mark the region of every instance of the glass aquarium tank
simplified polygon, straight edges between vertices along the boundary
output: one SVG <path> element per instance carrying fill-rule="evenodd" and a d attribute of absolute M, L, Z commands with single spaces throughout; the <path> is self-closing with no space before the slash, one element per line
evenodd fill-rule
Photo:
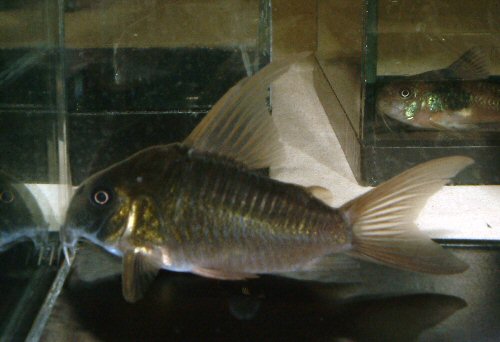
<path fill-rule="evenodd" d="M 364 184 L 375 185 L 397 174 L 407 167 L 432 158 L 460 153 L 474 157 L 477 165 L 457 177 L 457 182 L 464 184 L 499 184 L 500 137 L 499 130 L 500 106 L 499 65 L 499 7 L 497 1 L 441 1 L 436 3 L 428 1 L 318 1 L 318 58 L 321 70 L 317 75 L 319 92 L 323 103 L 357 179 Z"/>
<path fill-rule="evenodd" d="M 257 1 L 237 1 L 232 3 L 223 1 L 195 2 L 142 2 L 126 1 L 66 1 L 64 16 L 65 85 L 68 126 L 68 151 L 73 184 L 78 184 L 86 177 L 148 146 L 182 140 L 215 102 L 242 77 L 253 73 L 270 60 L 269 31 L 269 15 L 266 3 Z"/>
<path fill-rule="evenodd" d="M 0 255 L 2 299 L 0 307 L 0 340 L 23 340 L 32 327 L 31 336 L 38 336 L 47 317 L 36 317 L 56 276 L 61 258 L 58 233 L 72 189 L 88 176 L 145 147 L 182 140 L 226 90 L 242 78 L 255 72 L 270 61 L 270 5 L 267 1 L 150 2 L 122 0 L 98 1 L 17 0 L 0 2 L 0 116 L 1 124 L 0 151 L 0 184 L 1 226 Z"/>
<path fill-rule="evenodd" d="M 57 10 L 57 5 L 48 1 L 1 1 L 0 6 L 0 132 L 0 291 L 2 298 L 0 302 L 0 340 L 24 340 L 51 286 L 58 268 L 58 226 L 56 222 L 57 194 L 56 188 L 60 178 L 60 147 L 58 143 L 59 125 L 59 102 L 63 99 L 58 92 L 58 79 L 61 75 Z"/>
<path fill-rule="evenodd" d="M 494 1 L 450 1 L 230 0 L 0 0 L 0 341 L 259 340 L 496 340 L 499 331 L 500 221 L 495 209 L 500 205 L 499 20 L 499 5 Z M 429 184 L 407 177 L 390 191 L 373 190 L 365 185 L 377 185 L 423 161 L 458 154 L 472 157 L 476 162 L 453 179 L 454 185 L 441 190 L 426 206 L 402 185 L 427 188 Z M 399 244 L 358 259 L 343 254 L 367 236 L 377 236 L 382 221 L 398 231 Z M 206 262 L 227 261 L 233 269 L 172 266 L 177 251 Z M 323 233 L 322 229 L 333 229 L 335 245 L 292 245 Z M 267 271 L 268 265 L 304 258 L 311 259 L 288 272 Z M 414 270 L 459 270 L 463 273 L 438 275 L 401 270 L 396 267 Z M 169 163 L 171 156 L 184 156 L 194 164 Z M 175 176 L 151 185 L 159 172 Z M 401 210 L 418 223 L 397 221 Z M 405 203 L 383 210 L 395 197 Z M 423 214 L 407 209 L 408 197 Z M 84 225 L 97 217 L 93 232 Z M 366 206 L 371 211 L 349 221 Z M 371 230 L 358 235 L 367 221 Z M 325 217 L 334 222 L 319 228 Z M 253 266 L 264 272 L 244 272 Z M 172 240 L 185 247 L 175 250 Z M 174 149 L 165 145 L 182 141 Z M 423 233 L 404 231 L 418 227 Z M 468 159 L 454 159 L 465 166 Z"/>

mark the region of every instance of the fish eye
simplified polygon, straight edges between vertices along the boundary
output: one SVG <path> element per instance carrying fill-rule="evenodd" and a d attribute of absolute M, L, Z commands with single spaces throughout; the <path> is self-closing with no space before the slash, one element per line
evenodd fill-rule
<path fill-rule="evenodd" d="M 410 97 L 411 93 L 410 89 L 406 88 L 402 88 L 404 89 L 401 89 L 399 93 L 402 98 L 405 99 L 409 97 Z"/>
<path fill-rule="evenodd" d="M 110 191 L 106 189 L 96 189 L 92 194 L 91 199 L 94 204 L 101 206 L 108 204 L 111 200 L 112 196 Z"/>
<path fill-rule="evenodd" d="M 10 191 L 6 190 L 0 192 L 0 201 L 4 203 L 11 203 L 14 201 L 15 197 L 13 193 Z"/>

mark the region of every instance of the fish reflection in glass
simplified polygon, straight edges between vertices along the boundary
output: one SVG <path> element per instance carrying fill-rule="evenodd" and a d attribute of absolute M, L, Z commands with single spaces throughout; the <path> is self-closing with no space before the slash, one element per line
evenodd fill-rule
<path fill-rule="evenodd" d="M 420 232 L 413 223 L 427 199 L 464 168 L 472 163 L 471 158 L 456 156 L 430 161 L 407 171 L 337 209 L 322 202 L 329 192 L 321 187 L 308 188 L 271 179 L 255 171 L 281 163 L 283 153 L 278 134 L 265 102 L 269 84 L 285 72 L 301 55 L 272 63 L 253 76 L 242 80 L 233 87 L 216 103 L 208 114 L 183 142 L 147 148 L 112 166 L 91 176 L 78 187 L 70 203 L 61 235 L 66 257 L 69 263 L 78 240 L 83 238 L 122 258 L 122 291 L 126 300 L 132 302 L 140 299 L 160 269 L 191 273 L 215 279 L 236 280 L 254 278 L 261 274 L 270 274 L 305 280 L 337 281 L 336 274 L 346 274 L 345 269 L 356 269 L 356 257 L 407 270 L 440 274 L 450 274 L 464 271 L 468 266 Z"/>
<path fill-rule="evenodd" d="M 417 128 L 443 130 L 488 129 L 496 130 L 500 129 L 500 83 L 486 80 L 489 75 L 487 59 L 481 49 L 473 48 L 465 53 L 447 68 L 410 76 L 403 80 L 390 82 L 377 90 L 377 96 L 376 105 L 379 115 L 384 115 L 410 126 Z"/>
<path fill-rule="evenodd" d="M 38 204 L 37 200 L 26 186 L 0 170 L 0 252 L 4 251 L 21 242 L 28 241 L 32 241 L 36 250 L 40 250 L 43 244 L 47 242 L 48 234 L 48 227 L 41 209 Z"/>

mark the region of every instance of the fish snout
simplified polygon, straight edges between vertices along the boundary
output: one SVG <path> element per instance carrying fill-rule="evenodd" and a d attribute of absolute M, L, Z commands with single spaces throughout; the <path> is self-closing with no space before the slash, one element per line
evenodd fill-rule
<path fill-rule="evenodd" d="M 378 115 L 383 116 L 387 116 L 391 118 L 396 120 L 405 122 L 406 120 L 403 113 L 404 109 L 402 105 L 396 101 L 389 98 L 380 97 L 382 98 L 377 98 L 376 108 Z"/>

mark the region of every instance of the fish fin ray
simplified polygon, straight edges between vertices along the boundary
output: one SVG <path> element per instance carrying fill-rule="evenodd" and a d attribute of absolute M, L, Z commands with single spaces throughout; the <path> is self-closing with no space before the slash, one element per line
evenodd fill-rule
<path fill-rule="evenodd" d="M 453 129 L 446 126 L 431 117 L 429 120 L 429 125 L 433 128 L 437 130 L 441 130 L 451 132 L 453 131 Z"/>
<path fill-rule="evenodd" d="M 440 130 L 445 131 L 449 133 L 456 133 L 460 130 L 469 129 L 478 129 L 478 126 L 474 124 L 459 122 L 457 119 L 452 125 L 444 123 L 439 121 L 439 116 L 434 115 L 430 117 L 429 121 L 429 125 L 437 130 Z M 457 138 L 460 138 L 460 135 L 457 135 Z"/>
<path fill-rule="evenodd" d="M 433 242 L 428 236 L 415 230 L 419 229 L 414 225 L 406 227 L 401 227 L 407 231 L 392 236 L 373 238 L 366 238 L 356 239 L 352 244 L 357 246 L 350 254 L 351 256 L 405 270 L 436 274 L 452 274 L 464 272 L 468 267 L 466 263 L 457 258 L 450 252 L 441 247 L 438 243 Z"/>
<path fill-rule="evenodd" d="M 484 79 L 488 78 L 490 73 L 489 69 L 488 60 L 485 53 L 480 47 L 474 47 L 469 49 L 447 68 L 449 70 L 458 78 L 465 80 L 475 80 Z"/>
<path fill-rule="evenodd" d="M 437 70 L 432 70 L 409 77 L 414 80 L 431 81 L 444 81 L 452 79 L 469 80 L 478 80 L 487 79 L 490 74 L 490 68 L 488 60 L 483 50 L 477 46 L 468 50 L 446 68 Z"/>
<path fill-rule="evenodd" d="M 151 261 L 151 257 L 149 254 L 135 250 L 130 250 L 124 253 L 123 260 L 122 287 L 122 292 L 125 299 L 129 302 L 135 302 L 141 299 L 155 278 L 160 268 L 156 263 Z"/>
<path fill-rule="evenodd" d="M 113 255 L 96 246 L 88 244 L 83 244 L 77 251 L 74 263 L 74 271 L 79 280 L 86 282 L 93 282 L 117 276 L 122 273 L 122 264 L 119 257 Z"/>
<path fill-rule="evenodd" d="M 451 254 L 418 230 L 414 222 L 429 197 L 442 188 L 449 180 L 474 161 L 471 158 L 459 156 L 450 157 L 437 159 L 418 165 L 387 181 L 371 191 L 344 205 L 341 209 L 352 229 L 353 236 L 351 256 L 378 262 L 399 268 L 428 273 L 445 274 L 458 273 L 463 271 L 468 267 L 465 263 L 456 258 Z"/>
<path fill-rule="evenodd" d="M 361 282 L 360 265 L 358 261 L 345 254 L 331 254 L 315 259 L 306 265 L 295 271 L 275 273 L 275 275 L 299 280 L 320 282 L 327 283 L 357 283 Z"/>
<path fill-rule="evenodd" d="M 305 188 L 307 192 L 308 192 L 315 197 L 328 204 L 329 202 L 333 201 L 333 197 L 332 193 L 329 189 L 319 186 L 310 186 Z"/>
<path fill-rule="evenodd" d="M 208 268 L 200 267 L 195 267 L 192 269 L 192 273 L 208 278 L 223 280 L 242 280 L 249 279 L 258 278 L 258 275 L 251 273 L 228 271 L 217 269 Z"/>
<path fill-rule="evenodd" d="M 184 144 L 199 151 L 219 154 L 237 160 L 252 169 L 266 168 L 281 162 L 284 154 L 276 127 L 270 115 L 266 100 L 269 85 L 287 71 L 292 64 L 309 55 L 309 53 L 300 53 L 280 61 L 272 62 L 254 75 L 243 79 L 229 90 L 212 108 L 205 118 L 201 121 L 184 141 Z"/>

